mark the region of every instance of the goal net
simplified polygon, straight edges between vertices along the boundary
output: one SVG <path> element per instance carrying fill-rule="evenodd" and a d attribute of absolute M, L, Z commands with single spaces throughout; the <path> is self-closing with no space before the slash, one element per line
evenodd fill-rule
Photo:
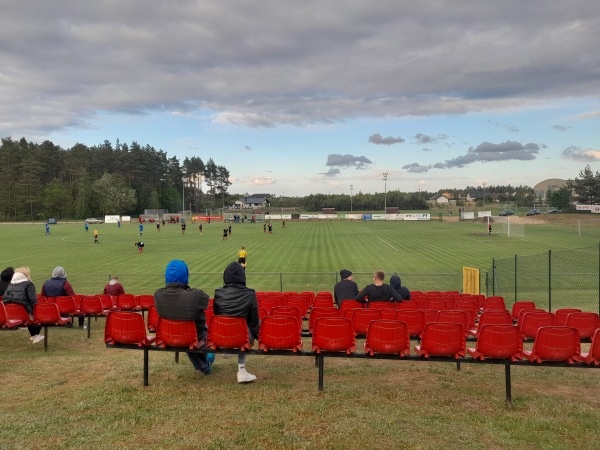
<path fill-rule="evenodd" d="M 492 224 L 494 232 L 503 234 L 509 237 L 525 237 L 525 225 L 519 222 L 518 218 L 515 218 L 511 216 L 493 216 L 491 219 L 493 220 Z"/>

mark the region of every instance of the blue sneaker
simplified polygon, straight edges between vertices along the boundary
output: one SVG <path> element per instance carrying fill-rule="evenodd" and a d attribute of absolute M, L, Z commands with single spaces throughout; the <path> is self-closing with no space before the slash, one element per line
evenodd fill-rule
<path fill-rule="evenodd" d="M 210 374 L 212 370 L 212 366 L 215 360 L 215 354 L 213 353 L 208 353 L 206 356 L 206 360 L 208 367 L 203 373 L 206 375 L 210 375 Z"/>

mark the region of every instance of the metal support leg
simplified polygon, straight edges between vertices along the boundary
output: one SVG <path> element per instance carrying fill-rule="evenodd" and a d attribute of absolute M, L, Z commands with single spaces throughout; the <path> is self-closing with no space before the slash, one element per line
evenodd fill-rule
<path fill-rule="evenodd" d="M 179 361 L 179 352 L 175 352 L 175 363 L 177 363 L 178 365 Z"/>
<path fill-rule="evenodd" d="M 319 356 L 316 355 L 315 358 L 315 367 L 319 367 Z"/>
<path fill-rule="evenodd" d="M 90 339 L 91 335 L 91 316 L 87 316 L 86 318 L 87 324 L 87 338 Z"/>
<path fill-rule="evenodd" d="M 505 363 L 505 375 L 506 397 L 506 403 L 510 406 L 512 406 L 511 379 L 511 369 L 510 362 L 508 361 L 506 362 Z"/>
<path fill-rule="evenodd" d="M 317 358 L 318 366 L 318 371 L 319 375 L 318 386 L 319 391 L 323 391 L 324 368 L 324 358 L 321 354 L 316 357 Z"/>
<path fill-rule="evenodd" d="M 460 371 L 461 369 L 461 365 L 460 361 L 457 361 L 457 371 Z"/>
<path fill-rule="evenodd" d="M 148 386 L 148 376 L 149 350 L 146 348 L 144 348 L 144 369 L 143 367 L 144 375 L 144 386 Z"/>
<path fill-rule="evenodd" d="M 44 349 L 46 353 L 48 349 L 48 327 L 46 326 L 44 326 Z"/>

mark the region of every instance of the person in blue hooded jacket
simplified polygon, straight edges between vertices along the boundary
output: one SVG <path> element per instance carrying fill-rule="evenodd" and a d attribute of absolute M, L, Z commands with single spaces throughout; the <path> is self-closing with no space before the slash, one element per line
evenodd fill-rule
<path fill-rule="evenodd" d="M 394 275 L 390 277 L 390 284 L 395 291 L 401 296 L 403 300 L 410 300 L 411 297 L 409 289 L 406 287 L 401 285 L 401 279 L 398 275 Z"/>
<path fill-rule="evenodd" d="M 199 341 L 206 340 L 207 331 L 205 311 L 209 304 L 209 296 L 200 289 L 190 288 L 188 284 L 189 272 L 186 263 L 180 260 L 172 260 L 166 267 L 165 275 L 166 287 L 157 290 L 154 294 L 155 305 L 159 317 L 175 320 L 194 320 Z M 195 369 L 207 375 L 211 372 L 212 364 L 215 358 L 214 353 L 205 354 L 195 353 L 186 353 Z"/>

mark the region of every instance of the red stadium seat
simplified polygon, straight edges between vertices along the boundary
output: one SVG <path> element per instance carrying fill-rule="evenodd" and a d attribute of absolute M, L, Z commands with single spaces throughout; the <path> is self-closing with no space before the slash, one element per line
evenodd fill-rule
<path fill-rule="evenodd" d="M 270 316 L 285 317 L 292 317 L 296 319 L 298 323 L 300 328 L 302 327 L 302 317 L 299 309 L 295 306 L 279 306 L 271 308 Z"/>
<path fill-rule="evenodd" d="M 588 352 L 584 353 L 581 353 L 581 360 L 587 364 L 597 365 L 595 366 L 600 365 L 600 328 L 595 331 L 595 332 L 592 338 L 590 347 Z"/>
<path fill-rule="evenodd" d="M 341 301 L 340 305 L 340 309 L 343 313 L 347 309 L 363 308 L 363 304 L 359 301 L 350 299 L 345 300 Z"/>
<path fill-rule="evenodd" d="M 427 309 L 439 311 L 448 309 L 448 306 L 447 301 L 440 298 L 441 299 L 429 300 L 427 301 L 426 308 Z"/>
<path fill-rule="evenodd" d="M 334 307 L 335 305 L 333 301 L 333 299 L 320 297 L 321 298 L 316 298 L 313 302 L 312 307 Z"/>
<path fill-rule="evenodd" d="M 314 332 L 314 325 L 316 321 L 320 318 L 325 317 L 341 317 L 341 311 L 334 307 L 329 308 L 313 308 L 310 313 L 308 327 L 310 333 Z"/>
<path fill-rule="evenodd" d="M 117 296 L 117 309 L 123 311 L 138 311 L 142 309 L 137 305 L 135 297 L 133 294 L 121 294 Z"/>
<path fill-rule="evenodd" d="M 114 310 L 114 307 L 113 303 L 112 298 L 110 295 L 106 294 L 100 294 L 99 296 L 102 303 L 103 310 L 108 310 L 106 311 Z"/>
<path fill-rule="evenodd" d="M 319 291 L 321 292 L 317 292 L 314 298 L 314 302 L 315 301 L 318 299 L 325 299 L 330 300 L 333 305 L 334 299 L 333 295 L 331 292 L 327 291 Z"/>
<path fill-rule="evenodd" d="M 78 315 L 82 313 L 76 308 L 74 300 L 71 296 L 59 296 L 53 298 L 54 302 L 57 306 L 61 315 Z"/>
<path fill-rule="evenodd" d="M 159 317 L 156 330 L 156 345 L 163 348 L 170 347 L 186 347 L 190 349 L 196 349 L 200 348 L 202 343 L 198 341 L 196 326 L 193 320 L 186 321 L 167 319 Z"/>
<path fill-rule="evenodd" d="M 317 353 L 326 352 L 344 352 L 347 354 L 355 353 L 356 348 L 355 334 L 351 320 L 340 317 L 323 317 L 316 320 L 312 338 L 312 351 Z"/>
<path fill-rule="evenodd" d="M 20 326 L 32 325 L 33 321 L 30 320 L 26 309 L 23 305 L 19 304 L 9 303 L 4 303 L 4 308 L 6 317 L 5 324 L 6 328 L 14 328 Z"/>
<path fill-rule="evenodd" d="M 580 339 L 577 329 L 571 327 L 553 326 L 546 326 L 540 328 L 535 338 L 532 351 L 523 351 L 526 358 L 531 362 L 541 363 L 545 361 L 565 362 L 572 364 L 579 362 L 580 358 Z"/>
<path fill-rule="evenodd" d="M 285 300 L 285 306 L 297 307 L 300 312 L 302 318 L 307 317 L 308 307 L 308 302 L 306 297 L 300 296 L 296 294 L 296 295 L 290 297 Z"/>
<path fill-rule="evenodd" d="M 468 312 L 461 310 L 442 310 L 438 312 L 436 318 L 436 322 L 443 322 L 456 323 L 460 324 L 465 332 L 465 335 L 468 334 L 469 326 L 470 325 L 469 321 Z"/>
<path fill-rule="evenodd" d="M 425 323 L 434 322 L 436 321 L 438 312 L 437 310 L 423 309 L 424 316 L 425 320 Z"/>
<path fill-rule="evenodd" d="M 39 303 L 34 306 L 34 320 L 36 324 L 43 325 L 57 325 L 62 326 L 68 324 L 72 322 L 72 317 L 61 317 L 57 305 L 52 303 Z"/>
<path fill-rule="evenodd" d="M 512 325 L 513 321 L 512 316 L 510 312 L 506 310 L 489 310 L 481 313 L 478 324 L 477 328 L 471 329 L 469 333 L 476 337 L 477 337 L 482 326 L 487 325 Z"/>
<path fill-rule="evenodd" d="M 108 315 L 109 311 L 104 309 L 99 295 L 93 295 L 91 296 L 84 296 L 81 303 L 81 310 L 82 314 L 87 315 Z"/>
<path fill-rule="evenodd" d="M 354 329 L 355 333 L 359 335 L 365 335 L 369 327 L 369 323 L 373 320 L 381 320 L 382 316 L 382 311 L 377 309 L 354 309 L 352 317 L 352 322 Z"/>
<path fill-rule="evenodd" d="M 566 326 L 576 328 L 579 333 L 580 339 L 588 339 L 592 337 L 596 330 L 596 329 L 600 327 L 600 321 L 597 313 L 589 312 L 576 312 L 568 314 L 566 322 Z"/>
<path fill-rule="evenodd" d="M 526 313 L 533 312 L 547 312 L 546 310 L 538 308 L 534 308 L 536 309 L 523 309 L 519 312 L 519 316 L 517 320 L 517 326 L 518 324 L 519 326 L 523 319 L 523 317 Z"/>
<path fill-rule="evenodd" d="M 138 295 L 136 300 L 136 304 L 142 309 L 140 310 L 146 311 L 148 310 L 150 306 L 154 305 L 154 299 L 153 295 Z"/>
<path fill-rule="evenodd" d="M 414 347 L 418 356 L 428 358 L 431 356 L 436 356 L 451 357 L 457 359 L 466 356 L 466 339 L 464 330 L 461 325 L 454 323 L 430 322 L 425 325 L 420 344 Z"/>
<path fill-rule="evenodd" d="M 395 314 L 395 320 L 404 321 L 407 325 L 407 329 L 410 336 L 419 336 L 422 334 L 425 324 L 425 313 L 421 310 L 398 310 Z"/>
<path fill-rule="evenodd" d="M 400 356 L 410 356 L 410 338 L 407 326 L 405 322 L 394 320 L 372 320 L 369 324 L 364 345 L 366 353 L 372 356 L 376 353 L 381 354 L 397 354 Z"/>
<path fill-rule="evenodd" d="M 524 339 L 534 339 L 536 336 L 540 327 L 554 326 L 554 315 L 546 311 L 541 312 L 529 310 L 524 310 L 524 313 L 521 317 L 521 323 L 518 325 Z"/>
<path fill-rule="evenodd" d="M 259 319 L 262 321 L 266 316 L 267 318 L 268 314 L 267 308 L 259 306 L 258 309 Z"/>
<path fill-rule="evenodd" d="M 283 299 L 279 297 L 266 297 L 258 301 L 258 306 L 260 307 L 264 307 L 267 311 L 267 315 L 269 314 L 272 307 L 277 306 L 283 306 L 284 304 Z"/>
<path fill-rule="evenodd" d="M 475 348 L 468 348 L 467 351 L 474 359 L 484 360 L 485 358 L 498 359 L 508 359 L 515 361 L 522 358 L 523 346 L 522 336 L 518 328 L 511 324 L 504 324 L 500 325 L 490 324 L 486 324 L 480 327 L 478 339 Z"/>
<path fill-rule="evenodd" d="M 301 326 L 296 317 L 288 316 L 268 316 L 261 322 L 258 340 L 259 342 L 259 349 L 267 352 L 270 350 L 291 350 L 295 352 L 301 351 L 303 345 L 301 335 Z"/>
<path fill-rule="evenodd" d="M 248 329 L 246 319 L 242 317 L 216 316 L 216 315 L 211 318 L 208 328 L 208 333 L 206 346 L 212 350 L 225 349 L 238 349 L 241 351 L 245 351 L 253 347 L 249 340 Z"/>
<path fill-rule="evenodd" d="M 151 345 L 155 341 L 155 336 L 147 336 L 144 321 L 141 315 L 137 313 L 128 311 L 112 311 L 108 314 L 105 326 L 105 343 L 112 344 L 133 344 L 142 347 Z"/>
<path fill-rule="evenodd" d="M 582 310 L 577 308 L 561 308 L 563 309 L 558 309 L 554 312 L 555 318 L 555 324 L 558 326 L 566 326 L 566 323 L 568 315 L 575 312 L 582 312 Z"/>
<path fill-rule="evenodd" d="M 511 314 L 513 318 L 516 322 L 519 318 L 520 311 L 524 309 L 537 309 L 535 302 L 531 301 L 518 301 L 513 304 L 511 311 Z"/>
<path fill-rule="evenodd" d="M 22 320 L 18 318 L 14 317 L 8 317 L 4 303 L 0 302 L 0 328 L 15 328 L 23 324 Z M 26 310 L 25 313 L 26 315 Z"/>
<path fill-rule="evenodd" d="M 400 304 L 396 302 L 382 301 L 375 301 L 371 302 L 367 302 L 367 308 L 374 309 L 390 309 L 397 310 L 398 308 L 398 304 Z"/>

